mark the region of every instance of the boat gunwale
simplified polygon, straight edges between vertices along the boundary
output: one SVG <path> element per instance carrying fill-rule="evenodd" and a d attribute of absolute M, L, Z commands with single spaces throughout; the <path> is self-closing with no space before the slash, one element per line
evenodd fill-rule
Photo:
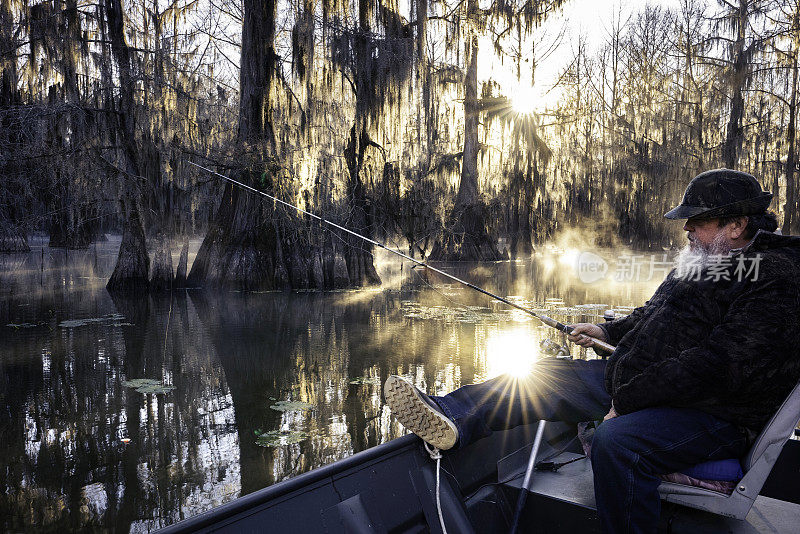
<path fill-rule="evenodd" d="M 322 483 L 334 483 L 338 475 L 357 467 L 365 468 L 374 463 L 395 455 L 421 443 L 418 437 L 411 433 L 397 438 L 288 479 L 236 498 L 226 503 L 159 529 L 164 534 L 176 532 L 192 532 L 223 523 L 238 516 L 245 517 L 261 512 L 261 506 L 271 501 L 278 505 L 280 498 L 302 489 L 312 491 Z"/>

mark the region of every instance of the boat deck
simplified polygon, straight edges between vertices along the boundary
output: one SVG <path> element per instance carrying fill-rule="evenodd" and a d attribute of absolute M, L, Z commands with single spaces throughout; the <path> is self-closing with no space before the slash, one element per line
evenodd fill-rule
<path fill-rule="evenodd" d="M 524 521 L 531 526 L 546 523 L 551 526 L 542 531 L 568 532 L 571 525 L 580 524 L 583 532 L 599 532 L 599 527 L 596 523 L 596 508 L 591 465 L 587 458 L 563 466 L 556 472 L 536 471 L 532 479 L 531 493 Z M 744 521 L 692 509 L 662 501 L 662 509 L 660 531 L 676 534 L 685 533 L 699 534 L 710 533 L 752 534 L 759 533 L 793 534 L 800 531 L 800 505 L 760 495 Z M 502 480 L 512 479 L 505 485 L 518 491 L 521 486 L 530 448 L 526 447 L 501 460 L 498 464 L 498 477 Z M 559 463 L 581 456 L 570 452 L 566 452 L 553 459 Z M 538 457 L 543 458 L 550 452 L 545 449 Z M 512 490 L 509 494 L 515 499 L 517 494 Z M 569 519 L 558 515 L 573 515 Z"/>

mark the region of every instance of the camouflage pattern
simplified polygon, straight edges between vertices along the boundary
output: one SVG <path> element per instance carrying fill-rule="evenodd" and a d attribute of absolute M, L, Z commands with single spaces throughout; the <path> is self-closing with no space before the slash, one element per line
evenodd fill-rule
<path fill-rule="evenodd" d="M 667 219 L 678 219 L 699 218 L 703 219 L 742 215 L 756 215 L 764 213 L 769 205 L 773 196 L 770 192 L 763 191 L 756 178 L 747 173 L 729 169 L 715 169 L 701 173 L 692 180 L 686 190 L 681 204 L 664 215 Z"/>

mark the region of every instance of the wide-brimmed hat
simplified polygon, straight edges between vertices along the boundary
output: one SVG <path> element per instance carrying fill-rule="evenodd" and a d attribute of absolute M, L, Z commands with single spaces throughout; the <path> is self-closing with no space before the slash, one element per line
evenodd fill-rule
<path fill-rule="evenodd" d="M 745 215 L 758 215 L 765 212 L 771 201 L 773 194 L 762 189 L 758 181 L 751 175 L 744 172 L 724 168 L 706 171 L 698 175 L 689 183 L 683 197 L 681 204 L 668 212 L 664 216 L 669 219 L 710 218 Z"/>

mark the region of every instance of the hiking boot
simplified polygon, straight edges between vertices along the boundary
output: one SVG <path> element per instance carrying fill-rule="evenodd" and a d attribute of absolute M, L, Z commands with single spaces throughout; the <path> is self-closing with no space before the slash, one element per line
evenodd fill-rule
<path fill-rule="evenodd" d="M 408 381 L 398 376 L 392 375 L 385 381 L 384 389 L 385 399 L 392 413 L 403 426 L 431 445 L 441 450 L 448 450 L 454 446 L 458 438 L 458 430 L 453 421 L 446 416 L 435 402 Z"/>

